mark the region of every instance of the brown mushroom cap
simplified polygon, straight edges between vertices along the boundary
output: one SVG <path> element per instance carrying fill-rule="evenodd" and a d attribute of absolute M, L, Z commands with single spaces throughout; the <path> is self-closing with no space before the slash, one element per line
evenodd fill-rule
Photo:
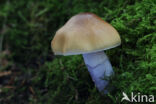
<path fill-rule="evenodd" d="M 80 13 L 70 18 L 65 25 L 60 28 L 56 33 L 51 43 L 52 48 L 54 53 L 57 55 L 69 55 L 82 54 L 87 53 L 100 51 L 109 49 L 117 46 L 121 44 L 121 40 L 119 35 L 118 33 L 111 25 L 104 21 L 99 17 L 92 13 Z"/>

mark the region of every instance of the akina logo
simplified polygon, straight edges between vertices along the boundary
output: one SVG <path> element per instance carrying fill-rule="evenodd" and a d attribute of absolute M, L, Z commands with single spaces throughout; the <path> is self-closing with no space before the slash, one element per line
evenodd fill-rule
<path fill-rule="evenodd" d="M 123 96 L 123 99 L 122 97 L 121 102 L 123 102 L 125 100 L 129 102 L 154 102 L 155 98 L 154 100 L 154 95 L 141 95 L 140 93 L 134 94 L 132 91 L 131 96 L 132 97 L 128 97 L 128 95 L 124 92 L 122 92 Z"/>

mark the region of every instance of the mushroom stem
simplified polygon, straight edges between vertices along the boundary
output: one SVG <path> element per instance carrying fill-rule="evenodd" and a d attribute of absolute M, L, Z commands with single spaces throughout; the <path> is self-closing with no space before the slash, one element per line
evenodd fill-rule
<path fill-rule="evenodd" d="M 111 77 L 114 73 L 113 69 L 109 60 L 105 53 L 102 51 L 99 52 L 91 53 L 83 54 L 83 56 L 85 63 L 92 78 L 92 79 L 94 82 L 99 91 L 104 93 L 104 94 L 108 93 L 107 89 L 105 89 L 109 82 L 110 75 Z"/>

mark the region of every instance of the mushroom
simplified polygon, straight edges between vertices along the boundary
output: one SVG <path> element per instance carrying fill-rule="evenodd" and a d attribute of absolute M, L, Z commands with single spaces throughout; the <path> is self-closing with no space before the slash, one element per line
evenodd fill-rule
<path fill-rule="evenodd" d="M 105 50 L 118 46 L 121 44 L 121 40 L 119 35 L 117 31 L 108 23 L 104 21 L 99 17 L 92 13 L 80 13 L 70 18 L 65 25 L 60 28 L 56 33 L 51 43 L 52 48 L 55 55 L 65 55 L 63 56 L 71 55 L 75 55 L 82 54 L 84 59 L 84 61 L 93 80 L 97 88 L 100 92 L 107 93 L 106 87 L 109 83 L 109 79 L 114 73 L 113 69 L 109 60 L 104 51 Z"/>

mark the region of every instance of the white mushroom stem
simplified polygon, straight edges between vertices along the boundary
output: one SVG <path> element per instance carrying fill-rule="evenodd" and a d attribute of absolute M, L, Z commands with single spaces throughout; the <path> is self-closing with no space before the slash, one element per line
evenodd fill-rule
<path fill-rule="evenodd" d="M 110 77 L 111 76 L 114 74 L 113 69 L 108 58 L 104 52 L 102 51 L 98 52 L 92 53 L 83 54 L 83 56 L 85 63 L 92 78 L 92 79 L 94 82 L 99 91 L 105 93 L 105 95 L 108 91 L 105 89 L 109 82 L 109 80 L 108 80 Z"/>

